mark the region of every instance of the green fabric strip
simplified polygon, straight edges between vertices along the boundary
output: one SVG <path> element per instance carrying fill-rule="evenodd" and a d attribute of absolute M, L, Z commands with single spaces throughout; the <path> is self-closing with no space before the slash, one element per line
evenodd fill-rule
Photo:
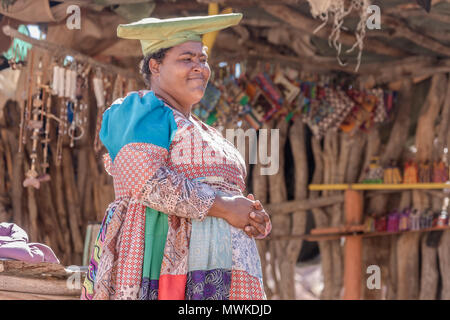
<path fill-rule="evenodd" d="M 143 276 L 148 278 L 151 280 L 159 280 L 160 272 L 168 230 L 168 215 L 148 207 L 146 208 L 145 231 L 145 244 L 144 253 Z"/>

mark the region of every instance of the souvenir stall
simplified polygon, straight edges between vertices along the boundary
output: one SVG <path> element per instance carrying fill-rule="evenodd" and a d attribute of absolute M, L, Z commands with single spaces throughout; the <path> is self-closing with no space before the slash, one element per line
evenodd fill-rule
<path fill-rule="evenodd" d="M 114 197 L 112 179 L 104 170 L 102 156 L 105 150 L 98 138 L 102 112 L 116 99 L 130 91 L 145 88 L 138 71 L 140 45 L 117 39 L 114 32 L 116 24 L 139 19 L 140 15 L 162 17 L 236 11 L 245 13 L 241 25 L 206 38 L 212 75 L 203 99 L 192 109 L 196 116 L 225 134 L 227 129 L 239 129 L 247 137 L 234 137 L 233 143 L 244 145 L 248 191 L 261 201 L 272 220 L 273 228 L 269 238 L 257 241 L 268 299 L 296 299 L 295 268 L 302 247 L 311 242 L 318 244 L 323 281 L 321 299 L 450 299 L 450 284 L 447 275 L 450 271 L 450 236 L 448 210 L 450 95 L 450 50 L 445 43 L 445 35 L 429 27 L 420 32 L 410 27 L 419 19 L 428 23 L 437 21 L 450 30 L 448 16 L 440 13 L 449 6 L 438 1 L 430 13 L 412 0 L 383 5 L 383 29 L 374 31 L 364 28 L 369 18 L 367 8 L 373 1 L 268 1 L 225 0 L 220 5 L 211 1 L 158 1 L 129 4 L 119 0 L 106 4 L 93 0 L 84 2 L 86 28 L 72 32 L 59 22 L 61 11 L 53 4 L 54 17 L 45 28 L 46 39 L 32 38 L 12 23 L 2 30 L 6 36 L 32 45 L 14 44 L 7 60 L 10 69 L 16 69 L 14 94 L 6 99 L 0 115 L 0 177 L 5 177 L 0 185 L 0 221 L 12 222 L 25 230 L 32 241 L 48 244 L 64 266 L 75 265 L 78 269 L 65 268 L 65 276 L 58 268 L 53 280 L 69 279 L 76 272 L 82 273 L 105 210 Z M 381 288 L 373 290 L 366 287 L 367 268 L 373 264 L 381 268 Z M 278 170 L 264 175 L 275 162 Z M 2 269 L 27 268 L 8 264 Z M 69 297 L 73 292 L 54 291 Z"/>

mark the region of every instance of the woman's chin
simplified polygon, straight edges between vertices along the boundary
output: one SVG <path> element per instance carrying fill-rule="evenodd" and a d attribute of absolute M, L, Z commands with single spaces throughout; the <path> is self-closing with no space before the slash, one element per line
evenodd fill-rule
<path fill-rule="evenodd" d="M 192 97 L 193 104 L 195 104 L 197 103 L 203 98 L 205 91 L 203 88 L 195 88 L 197 89 L 192 89 L 192 91 L 190 93 L 191 99 Z"/>

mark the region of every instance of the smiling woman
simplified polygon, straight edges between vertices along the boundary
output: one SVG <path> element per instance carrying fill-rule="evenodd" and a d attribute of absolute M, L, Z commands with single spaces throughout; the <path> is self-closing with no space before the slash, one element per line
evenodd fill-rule
<path fill-rule="evenodd" d="M 246 169 L 244 161 L 238 150 L 216 130 L 191 115 L 192 106 L 202 100 L 211 72 L 207 60 L 207 48 L 202 44 L 200 35 L 237 24 L 241 18 L 241 14 L 159 20 L 151 18 L 127 25 L 118 26 L 118 36 L 141 40 L 144 56 L 141 71 L 151 90 L 132 92 L 116 101 L 104 113 L 99 137 L 109 152 L 105 156 L 105 168 L 113 177 L 116 200 L 108 207 L 92 254 L 88 273 L 82 291 L 82 299 L 265 299 L 260 261 L 254 237 L 265 238 L 271 230 L 271 223 L 261 204 L 251 196 L 244 197 Z"/>

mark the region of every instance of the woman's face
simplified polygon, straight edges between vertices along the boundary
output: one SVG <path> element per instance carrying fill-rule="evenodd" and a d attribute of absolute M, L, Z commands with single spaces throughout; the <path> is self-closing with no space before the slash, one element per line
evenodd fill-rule
<path fill-rule="evenodd" d="M 150 69 L 152 72 L 152 83 L 156 75 L 157 86 L 170 95 L 179 103 L 183 105 L 190 106 L 200 101 L 204 94 L 207 83 L 210 77 L 211 71 L 207 61 L 207 55 L 202 43 L 194 41 L 189 41 L 176 46 L 167 51 L 162 63 L 156 66 L 153 59 L 150 60 Z M 152 69 L 152 65 L 160 69 L 155 72 Z"/>

